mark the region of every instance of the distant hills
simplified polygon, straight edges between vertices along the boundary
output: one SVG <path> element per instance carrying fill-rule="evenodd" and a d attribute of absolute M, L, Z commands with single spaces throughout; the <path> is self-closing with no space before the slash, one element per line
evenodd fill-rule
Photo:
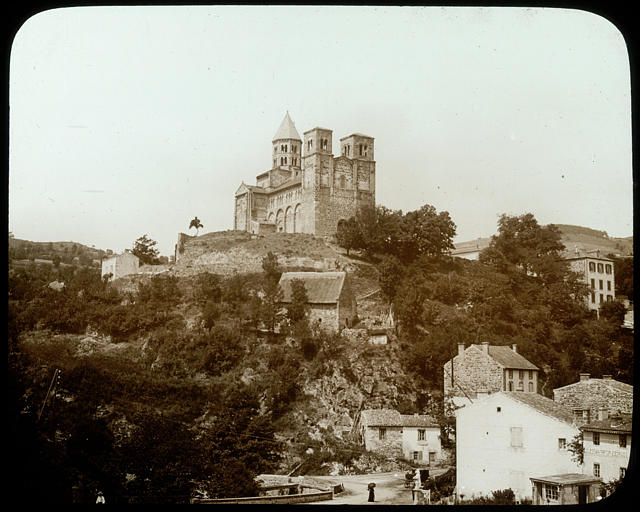
<path fill-rule="evenodd" d="M 37 242 L 10 237 L 8 245 L 9 257 L 10 262 L 17 262 L 27 260 L 39 260 L 43 263 L 57 261 L 64 264 L 77 264 L 89 266 L 100 266 L 101 259 L 111 251 L 106 251 L 74 242 L 67 241 L 57 242 Z"/>
<path fill-rule="evenodd" d="M 600 256 L 606 256 L 611 254 L 617 257 L 633 257 L 633 236 L 623 238 L 609 237 L 607 232 L 580 226 L 561 224 L 555 224 L 561 232 L 561 239 L 565 247 L 564 255 L 569 256 L 575 254 L 576 250 L 581 253 L 595 251 L 600 251 Z M 484 237 L 472 240 L 454 243 L 456 252 L 469 252 L 475 250 L 481 250 L 489 246 L 492 237 Z"/>

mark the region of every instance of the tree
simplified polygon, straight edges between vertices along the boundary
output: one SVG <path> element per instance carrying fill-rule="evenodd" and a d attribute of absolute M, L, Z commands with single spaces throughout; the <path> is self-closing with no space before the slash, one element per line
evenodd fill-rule
<path fill-rule="evenodd" d="M 520 216 L 501 215 L 498 222 L 498 234 L 493 236 L 488 249 L 483 250 L 480 258 L 481 262 L 493 265 L 498 271 L 508 273 L 522 273 L 540 278 L 541 282 L 546 284 L 563 280 L 568 272 L 568 264 L 562 257 L 561 253 L 564 249 L 560 232 L 555 225 L 540 226 L 531 212 Z"/>
<path fill-rule="evenodd" d="M 266 278 L 268 282 L 277 284 L 279 281 L 282 273 L 282 269 L 279 264 L 277 257 L 270 250 L 262 260 L 262 267 Z"/>
<path fill-rule="evenodd" d="M 195 216 L 190 222 L 189 229 L 194 228 L 196 228 L 196 236 L 198 236 L 198 232 L 199 228 L 202 228 L 203 226 L 197 216 Z"/>
<path fill-rule="evenodd" d="M 134 242 L 132 253 L 137 256 L 142 264 L 147 264 L 152 265 L 159 264 L 159 252 L 155 247 L 157 243 L 145 234 Z"/>
<path fill-rule="evenodd" d="M 456 233 L 456 226 L 451 219 L 448 212 L 444 211 L 437 214 L 435 207 L 425 204 L 420 209 L 406 213 L 402 219 L 400 231 L 401 235 L 398 247 L 399 256 L 404 262 L 409 263 L 419 256 L 423 255 L 437 257 L 454 248 L 452 240 Z"/>
<path fill-rule="evenodd" d="M 348 256 L 351 249 L 358 249 L 362 247 L 362 236 L 360 232 L 359 227 L 354 217 L 352 217 L 346 220 L 341 220 L 338 224 L 336 234 L 336 238 L 338 245 L 346 249 Z"/>
<path fill-rule="evenodd" d="M 384 255 L 378 266 L 378 281 L 383 295 L 389 302 L 393 302 L 396 296 L 396 291 L 403 277 L 404 269 L 400 261 L 394 255 Z"/>
<path fill-rule="evenodd" d="M 287 307 L 287 317 L 291 325 L 295 324 L 300 321 L 306 319 L 309 309 L 307 292 L 303 280 L 299 279 L 292 279 L 291 284 L 291 301 Z"/>

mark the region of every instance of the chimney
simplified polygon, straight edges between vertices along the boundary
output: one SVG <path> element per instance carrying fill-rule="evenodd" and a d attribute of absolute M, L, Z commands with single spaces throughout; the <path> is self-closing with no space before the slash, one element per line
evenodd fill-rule
<path fill-rule="evenodd" d="M 488 354 L 488 350 L 489 344 L 488 342 L 482 342 L 482 351 L 486 354 Z"/>
<path fill-rule="evenodd" d="M 465 347 L 464 343 L 458 343 L 458 355 L 460 355 L 464 353 Z"/>
<path fill-rule="evenodd" d="M 590 376 L 590 374 L 588 373 L 580 373 L 580 381 L 585 381 L 589 380 Z"/>
<path fill-rule="evenodd" d="M 609 415 L 608 416 L 608 411 L 606 408 L 602 407 L 598 409 L 598 413 L 597 414 L 598 420 L 607 420 Z"/>
<path fill-rule="evenodd" d="M 612 380 L 612 375 L 602 375 L 602 379 L 605 380 Z"/>
<path fill-rule="evenodd" d="M 512 350 L 517 353 L 517 344 L 512 344 Z"/>

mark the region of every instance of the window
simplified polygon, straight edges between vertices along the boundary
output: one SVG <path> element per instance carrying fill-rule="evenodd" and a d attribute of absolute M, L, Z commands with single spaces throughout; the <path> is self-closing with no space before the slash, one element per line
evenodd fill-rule
<path fill-rule="evenodd" d="M 513 370 L 509 370 L 509 379 L 513 379 Z"/>
<path fill-rule="evenodd" d="M 593 475 L 596 477 L 600 477 L 600 464 L 598 463 L 594 463 L 593 466 Z"/>
<path fill-rule="evenodd" d="M 545 499 L 548 501 L 556 501 L 558 500 L 559 492 L 559 486 L 557 485 L 544 484 L 545 495 Z"/>
<path fill-rule="evenodd" d="M 424 441 L 425 439 L 425 430 L 423 429 L 419 429 L 418 432 L 418 441 Z"/>
<path fill-rule="evenodd" d="M 524 379 L 523 378 L 523 372 L 522 370 L 518 370 L 518 375 L 520 380 Z"/>
<path fill-rule="evenodd" d="M 602 290 L 603 288 L 603 280 L 599 280 L 599 289 Z"/>
<path fill-rule="evenodd" d="M 363 154 L 363 145 L 361 144 L 359 144 L 359 156 L 362 156 Z"/>
<path fill-rule="evenodd" d="M 599 445 L 600 443 L 600 433 L 598 432 L 593 432 L 593 444 L 595 445 Z"/>
<path fill-rule="evenodd" d="M 523 381 L 519 381 L 518 383 L 518 387 L 517 390 L 520 391 L 524 391 L 524 385 Z"/>
<path fill-rule="evenodd" d="M 379 440 L 383 440 L 386 439 L 386 428 L 382 427 L 380 428 L 379 429 Z"/>
<path fill-rule="evenodd" d="M 321 140 L 321 145 L 323 150 L 326 150 L 328 146 L 328 139 L 324 138 L 322 139 Z"/>
<path fill-rule="evenodd" d="M 612 266 L 610 264 L 606 264 L 605 268 L 606 270 L 606 274 L 611 274 L 612 272 Z"/>
<path fill-rule="evenodd" d="M 595 264 L 594 262 L 589 262 L 589 271 L 591 271 L 595 272 L 596 269 Z"/>
<path fill-rule="evenodd" d="M 604 296 L 603 294 L 599 294 L 599 302 L 602 303 L 604 302 Z"/>
<path fill-rule="evenodd" d="M 627 446 L 627 438 L 626 434 L 620 434 L 619 437 L 619 446 L 624 448 L 625 447 Z"/>
<path fill-rule="evenodd" d="M 529 370 L 529 379 L 532 380 L 533 380 L 533 370 Z"/>
<path fill-rule="evenodd" d="M 497 412 L 501 412 L 501 407 L 497 407 L 496 410 Z"/>
<path fill-rule="evenodd" d="M 284 163 L 287 164 L 287 157 L 284 157 Z"/>
<path fill-rule="evenodd" d="M 611 282 L 609 279 L 607 282 L 607 290 L 610 291 L 611 291 Z"/>
<path fill-rule="evenodd" d="M 509 381 L 508 384 L 508 391 L 513 391 L 513 381 Z"/>
<path fill-rule="evenodd" d="M 297 151 L 297 147 L 296 145 L 292 145 L 292 152 L 296 152 Z"/>
<path fill-rule="evenodd" d="M 531 380 L 528 385 L 529 391 L 530 392 L 534 392 L 534 384 Z"/>
<path fill-rule="evenodd" d="M 413 460 L 415 461 L 422 460 L 422 451 L 414 451 L 413 454 Z"/>
<path fill-rule="evenodd" d="M 598 263 L 597 266 L 597 270 L 600 274 L 601 273 L 604 271 L 603 265 L 602 263 Z"/>
<path fill-rule="evenodd" d="M 595 289 L 595 279 L 593 278 L 591 278 L 591 288 L 594 289 Z"/>
<path fill-rule="evenodd" d="M 313 147 L 313 139 L 309 139 L 307 142 L 307 143 L 308 148 L 306 149 L 311 150 Z"/>
<path fill-rule="evenodd" d="M 591 302 L 594 303 L 595 303 L 595 293 L 593 292 L 591 292 Z"/>
<path fill-rule="evenodd" d="M 624 467 L 620 467 L 619 470 L 619 474 L 621 479 L 625 477 L 626 473 L 626 468 Z"/>
<path fill-rule="evenodd" d="M 560 450 L 564 450 L 567 448 L 566 439 L 567 438 L 558 438 L 558 449 Z"/>
<path fill-rule="evenodd" d="M 510 431 L 511 433 L 511 437 L 510 446 L 513 447 L 521 447 L 523 446 L 522 435 L 522 427 L 511 427 Z"/>

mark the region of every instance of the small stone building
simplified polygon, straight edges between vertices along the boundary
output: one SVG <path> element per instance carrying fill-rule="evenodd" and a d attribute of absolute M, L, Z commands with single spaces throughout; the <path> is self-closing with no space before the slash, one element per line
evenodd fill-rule
<path fill-rule="evenodd" d="M 473 344 L 466 348 L 463 344 L 458 344 L 458 354 L 444 364 L 444 395 L 458 407 L 471 403 L 476 398 L 500 391 L 520 391 L 530 393 L 538 393 L 538 367 L 519 354 L 515 344 L 510 347 L 506 346 L 491 346 L 488 342 L 484 342 L 480 345 Z"/>
<path fill-rule="evenodd" d="M 610 375 L 604 375 L 600 378 L 591 378 L 589 373 L 580 373 L 580 381 L 553 390 L 554 400 L 568 407 L 573 411 L 576 422 L 580 424 L 588 423 L 598 418 L 599 411 L 604 410 L 608 411 L 609 415 L 617 413 L 631 414 L 633 409 L 633 386 L 613 379 Z"/>
<path fill-rule="evenodd" d="M 123 254 L 115 255 L 107 257 L 102 260 L 102 265 L 101 276 L 103 279 L 106 274 L 111 274 L 110 281 L 127 275 L 139 273 L 139 258 L 127 250 Z"/>
<path fill-rule="evenodd" d="M 382 454 L 391 457 L 403 458 L 419 464 L 425 464 L 440 461 L 443 457 L 440 440 L 440 426 L 428 415 L 403 415 L 392 409 L 368 409 L 361 411 L 358 424 L 358 433 L 366 450 Z"/>
<path fill-rule="evenodd" d="M 356 301 L 347 272 L 342 271 L 335 272 L 284 272 L 281 276 L 279 284 L 283 292 L 282 304 L 285 306 L 292 301 L 292 280 L 301 280 L 304 284 L 308 299 L 308 304 L 310 308 L 309 317 L 310 323 L 320 322 L 321 328 L 334 332 L 338 332 L 353 325 L 357 318 Z"/>

